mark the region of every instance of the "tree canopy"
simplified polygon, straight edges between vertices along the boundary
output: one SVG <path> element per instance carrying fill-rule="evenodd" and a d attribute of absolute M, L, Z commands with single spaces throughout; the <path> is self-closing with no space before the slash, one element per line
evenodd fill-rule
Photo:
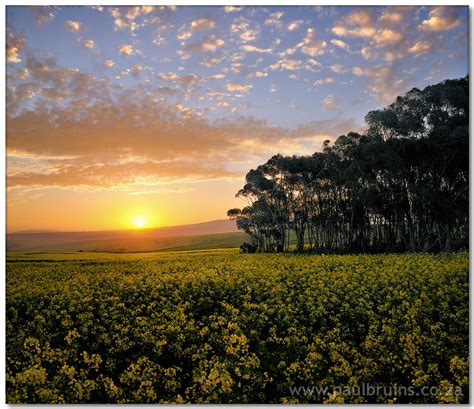
<path fill-rule="evenodd" d="M 352 132 L 340 136 L 332 145 L 326 140 L 321 151 L 309 156 L 290 156 L 275 155 L 265 163 L 247 173 L 245 186 L 235 195 L 246 199 L 249 204 L 242 209 L 229 209 L 228 216 L 236 220 L 238 228 L 249 234 L 250 242 L 243 246 L 242 251 L 275 252 L 288 251 L 290 247 L 290 236 L 296 238 L 296 251 L 319 250 L 348 252 L 391 251 L 447 251 L 468 246 L 469 190 L 469 76 L 455 80 L 447 80 L 420 90 L 415 87 L 386 108 L 369 112 L 365 118 L 367 126 L 363 133 Z"/>

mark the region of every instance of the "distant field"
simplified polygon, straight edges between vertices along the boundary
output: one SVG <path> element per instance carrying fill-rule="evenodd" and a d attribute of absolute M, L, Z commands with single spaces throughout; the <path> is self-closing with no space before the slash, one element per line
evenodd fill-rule
<path fill-rule="evenodd" d="M 7 258 L 6 289 L 6 395 L 8 403 L 158 403 L 206 403 L 409 402 L 468 402 L 469 376 L 469 253 L 430 255 L 414 254 L 338 256 L 318 256 L 283 254 L 240 255 L 237 249 L 135 254 L 86 253 L 38 254 L 9 254 Z M 370 396 L 342 395 L 333 388 L 365 384 L 411 388 L 418 395 L 402 396 Z M 307 392 L 313 386 L 323 387 L 318 394 Z M 421 393 L 431 387 L 431 394 Z"/>
<path fill-rule="evenodd" d="M 191 250 L 229 248 L 237 248 L 246 240 L 246 234 L 242 232 L 235 232 L 231 233 L 209 234 L 162 237 L 135 237 L 131 236 L 124 238 L 83 239 L 75 241 L 71 240 L 69 236 L 62 241 L 53 234 L 45 235 L 39 239 L 35 234 L 27 235 L 19 235 L 10 239 L 10 243 L 9 250 L 15 252 L 76 252 L 80 251 L 89 252 L 115 252 L 113 253 L 134 252 L 172 251 L 185 250 Z"/>

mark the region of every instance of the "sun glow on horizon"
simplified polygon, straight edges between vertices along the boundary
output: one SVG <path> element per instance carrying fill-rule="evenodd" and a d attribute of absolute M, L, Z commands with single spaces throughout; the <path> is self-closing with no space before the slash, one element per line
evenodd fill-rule
<path fill-rule="evenodd" d="M 148 219 L 144 216 L 140 215 L 139 216 L 135 216 L 133 219 L 133 224 L 136 229 L 141 229 L 145 227 L 148 223 Z"/>

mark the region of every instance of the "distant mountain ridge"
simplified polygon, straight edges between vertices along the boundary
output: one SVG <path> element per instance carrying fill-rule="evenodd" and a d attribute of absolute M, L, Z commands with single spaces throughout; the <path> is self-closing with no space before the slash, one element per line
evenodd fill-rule
<path fill-rule="evenodd" d="M 23 252 L 27 251 L 66 251 L 77 251 L 85 248 L 89 251 L 100 251 L 100 249 L 110 249 L 110 251 L 128 251 L 128 243 L 130 243 L 130 251 L 138 251 L 137 248 L 142 248 L 146 242 L 146 251 L 152 251 L 154 246 L 161 249 L 163 240 L 157 239 L 186 236 L 196 236 L 215 235 L 238 232 L 235 221 L 227 220 L 215 220 L 213 221 L 183 225 L 154 228 L 148 229 L 68 232 L 48 231 L 25 231 L 6 234 L 6 245 L 7 251 Z M 120 248 L 115 247 L 120 243 Z"/>

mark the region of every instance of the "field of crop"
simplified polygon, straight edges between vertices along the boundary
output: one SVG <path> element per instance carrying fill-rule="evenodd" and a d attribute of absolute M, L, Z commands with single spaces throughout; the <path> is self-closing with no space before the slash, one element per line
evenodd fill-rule
<path fill-rule="evenodd" d="M 174 251 L 231 248 L 237 248 L 248 238 L 244 232 L 232 232 L 230 233 L 187 235 L 160 237 L 138 237 L 106 238 L 94 239 L 90 238 L 73 240 L 74 233 L 32 234 L 16 234 L 7 236 L 7 248 L 9 252 L 45 252 L 49 253 L 60 252 L 108 252 L 119 253 L 142 252 Z"/>
<path fill-rule="evenodd" d="M 7 402 L 12 403 L 196 402 L 246 403 L 323 402 L 468 402 L 469 306 L 469 270 L 467 253 L 432 255 L 410 254 L 398 255 L 316 256 L 279 254 L 240 255 L 236 250 L 129 255 L 73 254 L 10 255 L 7 259 L 7 319 L 6 368 Z M 361 395 L 356 388 L 365 385 L 385 388 L 383 393 Z M 387 393 L 388 386 L 401 388 L 401 392 Z"/>

